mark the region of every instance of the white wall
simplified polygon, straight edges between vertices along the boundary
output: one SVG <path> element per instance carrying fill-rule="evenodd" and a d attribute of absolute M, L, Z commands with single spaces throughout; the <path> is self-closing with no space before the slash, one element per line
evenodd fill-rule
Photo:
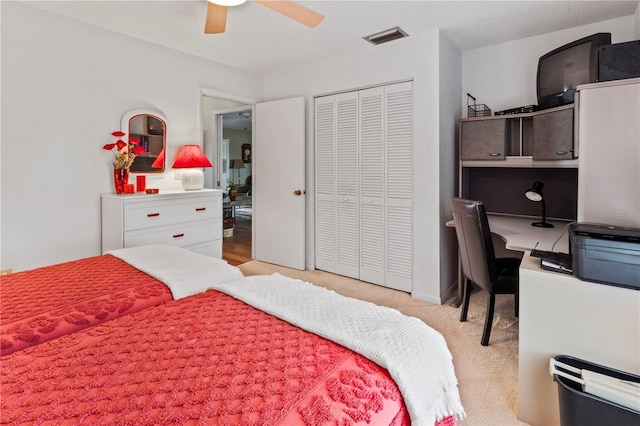
<path fill-rule="evenodd" d="M 485 104 L 494 111 L 533 104 L 537 104 L 536 85 L 537 66 L 539 57 L 560 46 L 598 32 L 611 32 L 613 44 L 638 39 L 637 32 L 638 10 L 635 15 L 604 21 L 597 23 L 499 44 L 464 52 L 462 56 L 462 100 L 466 118 L 466 93 L 470 93 L 477 98 L 477 102 Z"/>
<path fill-rule="evenodd" d="M 101 150 L 104 144 L 112 141 L 111 132 L 119 129 L 121 116 L 128 109 L 152 107 L 164 112 L 168 120 L 168 162 L 172 162 L 179 146 L 188 143 L 200 143 L 202 136 L 198 127 L 201 87 L 256 99 L 260 82 L 256 75 L 90 26 L 19 3 L 2 1 L 1 6 L 2 41 L 1 218 L 1 268 L 12 268 L 16 271 L 99 254 L 101 241 L 100 194 L 112 192 L 111 153 Z M 176 184 L 169 175 L 163 179 L 149 178 L 148 186 L 166 187 Z"/>
<path fill-rule="evenodd" d="M 439 210 L 440 189 L 437 182 L 440 178 L 439 95 L 439 74 L 438 55 L 440 35 L 436 30 L 427 34 L 415 35 L 378 46 L 371 45 L 364 41 L 362 51 L 274 73 L 265 77 L 263 97 L 270 100 L 295 96 L 304 96 L 306 100 L 307 130 L 307 225 L 307 268 L 313 268 L 315 255 L 313 218 L 314 214 L 313 103 L 314 96 L 404 80 L 413 79 L 414 99 L 414 209 L 414 297 L 440 304 L 440 226 L 442 222 Z"/>
<path fill-rule="evenodd" d="M 458 170 L 457 159 L 458 121 L 463 115 L 458 100 L 461 94 L 462 68 L 462 54 L 446 37 L 440 36 L 439 71 L 440 94 L 439 98 L 440 150 L 439 176 L 440 200 L 439 206 L 440 226 L 440 289 L 442 301 L 446 300 L 450 292 L 455 290 L 458 277 L 457 259 L 458 251 L 457 241 L 454 229 L 445 226 L 445 222 L 452 218 L 450 200 L 457 195 L 457 180 Z"/>

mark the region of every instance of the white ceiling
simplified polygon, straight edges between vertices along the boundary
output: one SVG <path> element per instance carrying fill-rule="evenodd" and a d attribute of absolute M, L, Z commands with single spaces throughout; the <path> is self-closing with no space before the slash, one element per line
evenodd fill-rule
<path fill-rule="evenodd" d="M 634 14 L 640 1 L 555 1 L 551 0 L 523 1 L 381 1 L 371 0 L 349 1 L 323 0 L 298 2 L 324 15 L 324 21 L 315 28 L 310 29 L 253 1 L 229 9 L 226 33 L 206 36 L 203 31 L 207 5 L 206 0 L 147 1 L 25 1 L 30 5 L 110 30 L 218 62 L 258 73 L 266 73 L 358 50 L 377 48 L 361 38 L 398 25 L 411 36 L 439 28 L 462 51 Z"/>

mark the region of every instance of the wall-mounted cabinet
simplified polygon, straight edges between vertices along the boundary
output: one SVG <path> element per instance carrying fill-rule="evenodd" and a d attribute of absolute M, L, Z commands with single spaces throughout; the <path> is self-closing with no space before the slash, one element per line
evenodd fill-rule
<path fill-rule="evenodd" d="M 460 120 L 459 163 L 459 196 L 483 201 L 488 212 L 528 216 L 539 216 L 541 207 L 525 198 L 524 193 L 536 181 L 543 181 L 548 217 L 572 220 L 576 218 L 578 177 L 577 140 L 574 136 L 576 126 L 573 104 L 530 113 L 498 116 L 469 118 Z"/>
<path fill-rule="evenodd" d="M 469 118 L 460 120 L 460 158 L 462 166 L 487 167 L 577 167 L 577 147 L 574 136 L 575 119 L 573 104 L 531 113 L 498 116 Z"/>

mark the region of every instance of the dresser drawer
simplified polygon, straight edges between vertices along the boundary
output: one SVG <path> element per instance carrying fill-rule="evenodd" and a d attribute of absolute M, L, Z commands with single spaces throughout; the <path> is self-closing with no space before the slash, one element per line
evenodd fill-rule
<path fill-rule="evenodd" d="M 210 241 L 221 239 L 222 230 L 221 221 L 217 218 L 216 220 L 202 221 L 187 223 L 129 231 L 124 233 L 124 248 L 153 244 L 164 244 L 184 247 Z"/>
<path fill-rule="evenodd" d="M 126 219 L 124 223 L 124 230 L 127 231 L 168 225 L 178 223 L 182 223 L 201 220 L 208 220 L 221 217 L 222 207 L 220 198 L 208 197 L 200 197 L 192 199 L 157 200 L 129 203 L 124 206 L 124 215 Z"/>

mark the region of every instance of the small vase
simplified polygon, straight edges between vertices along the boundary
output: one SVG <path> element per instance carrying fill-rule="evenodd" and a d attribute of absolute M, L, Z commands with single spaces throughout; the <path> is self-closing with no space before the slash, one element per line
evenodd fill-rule
<path fill-rule="evenodd" d="M 114 185 L 116 194 L 122 194 L 124 191 L 124 186 L 128 181 L 129 173 L 129 169 L 125 168 L 121 169 L 114 168 Z"/>
<path fill-rule="evenodd" d="M 235 201 L 237 196 L 237 188 L 235 187 L 230 187 L 229 190 L 229 197 L 230 201 Z"/>

